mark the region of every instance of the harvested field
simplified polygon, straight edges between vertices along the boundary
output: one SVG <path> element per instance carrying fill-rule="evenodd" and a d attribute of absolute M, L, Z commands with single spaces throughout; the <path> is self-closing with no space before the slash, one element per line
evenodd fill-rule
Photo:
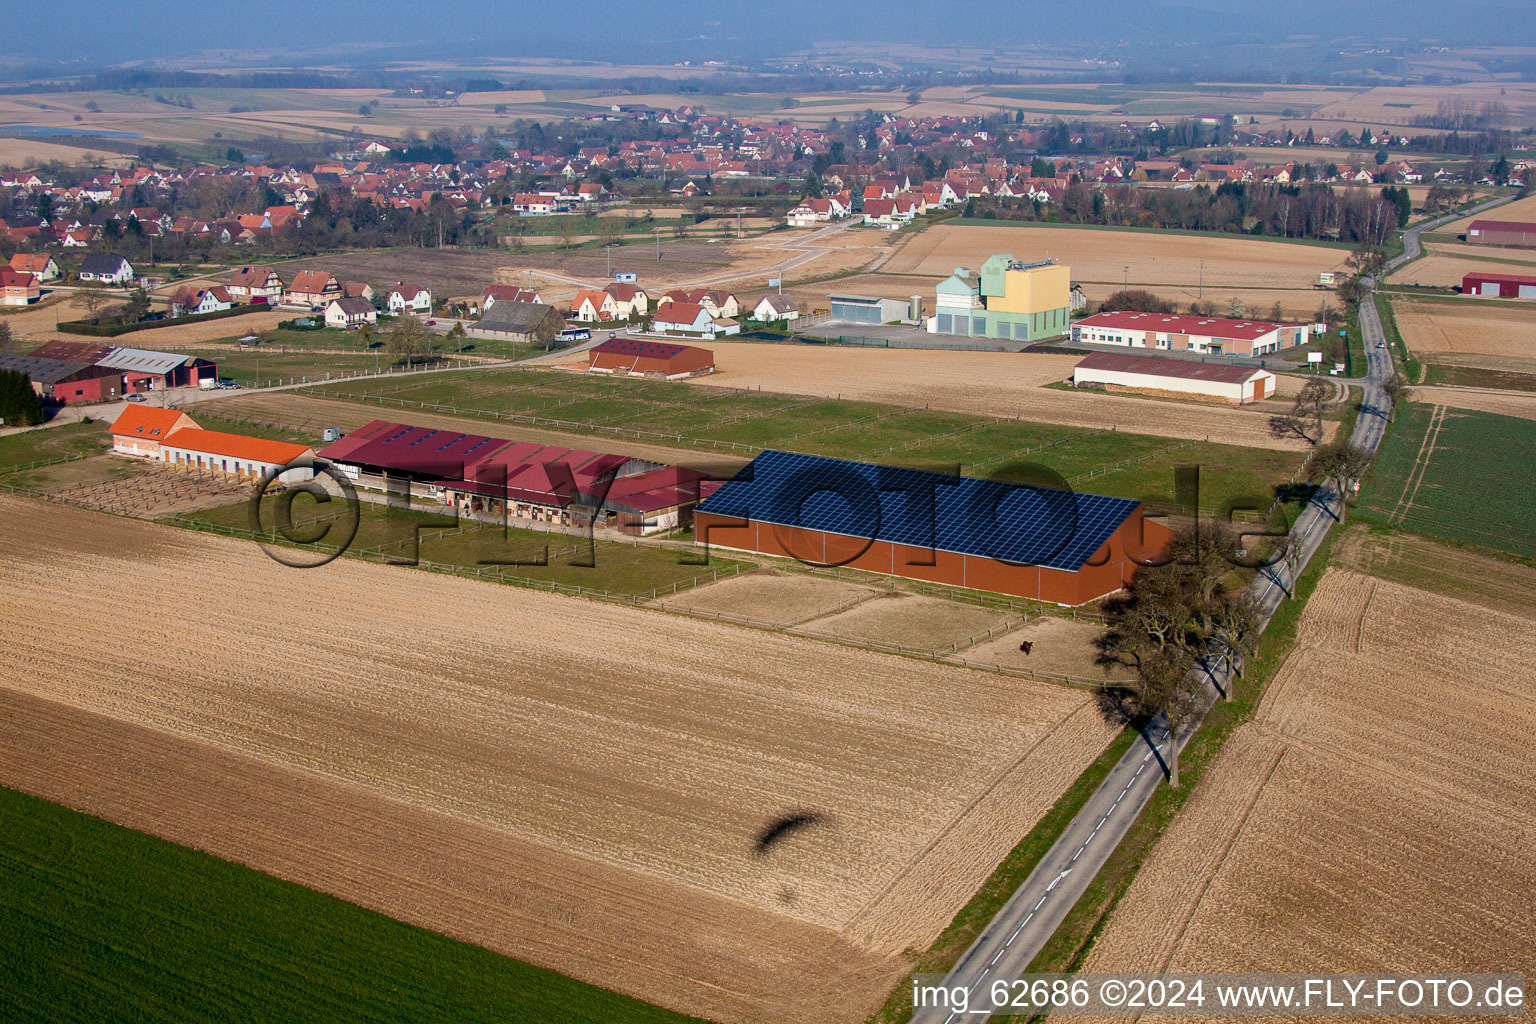
<path fill-rule="evenodd" d="M 1531 616 L 1500 611 L 1330 567 L 1302 615 L 1297 647 L 1270 686 L 1256 718 L 1233 735 L 1143 867 L 1093 949 L 1086 970 L 1185 971 L 1396 971 L 1525 971 L 1536 969 L 1536 919 L 1530 914 L 1529 895 L 1536 887 L 1536 862 L 1529 855 L 1536 787 L 1530 768 L 1529 737 L 1536 728 L 1536 684 L 1526 666 L 1536 632 Z"/>
<path fill-rule="evenodd" d="M 840 397 L 905 406 L 928 404 L 931 408 L 994 416 L 1013 416 L 1040 422 L 1094 428 L 1114 424 L 1121 430 L 1177 438 L 1198 438 L 1251 447 L 1298 450 L 1305 445 L 1272 437 L 1268 427 L 1268 413 L 1242 408 L 1189 405 L 1118 395 L 1053 390 L 1039 386 L 1068 378 L 1080 357 L 1054 354 L 937 351 L 713 342 L 717 373 L 690 380 L 693 386 L 752 388 L 785 393 Z"/>
<path fill-rule="evenodd" d="M 1461 286 L 1465 274 L 1475 272 L 1536 276 L 1536 262 L 1496 262 L 1485 259 L 1470 259 L 1458 254 L 1444 253 L 1438 247 L 1430 246 L 1426 256 L 1405 265 L 1389 277 L 1392 284 L 1416 285 L 1436 287 Z M 1497 250 L 1501 253 L 1511 250 Z"/>
<path fill-rule="evenodd" d="M 1054 258 L 1070 267 L 1076 283 L 1120 286 L 1127 278 L 1132 287 L 1145 287 L 1183 303 L 1197 299 L 1202 272 L 1208 299 L 1212 290 L 1312 289 L 1321 270 L 1343 270 L 1347 250 L 1317 245 L 1226 237 L 1025 225 L 1017 226 L 939 225 L 915 236 L 885 264 L 882 271 L 925 275 L 935 279 L 945 277 L 957 266 L 969 266 L 974 272 L 992 253 L 1009 252 L 1020 259 Z"/>
<path fill-rule="evenodd" d="M 1498 393 L 1447 388 L 1419 388 L 1414 391 L 1414 401 L 1447 406 L 1458 409 L 1474 410 L 1529 419 L 1536 419 L 1536 395 L 1512 392 Z"/>
<path fill-rule="evenodd" d="M 6 644 L 16 671 L 5 682 L 0 780 L 616 990 L 721 1021 L 857 1020 L 880 1003 L 907 965 L 901 950 L 925 946 L 1112 735 L 1083 693 L 635 609 L 520 591 L 513 600 L 478 583 L 341 559 L 298 580 L 250 544 L 0 496 L 15 552 L 0 569 L 0 599 L 12 613 Z M 783 814 L 819 812 L 822 822 L 755 855 L 755 838 Z M 93 642 L 75 658 L 57 658 L 57 638 L 91 624 Z M 381 592 L 399 609 L 418 609 L 414 619 L 380 611 Z M 133 613 L 152 594 L 155 616 Z"/>
<path fill-rule="evenodd" d="M 1512 221 L 1536 222 L 1536 195 L 1513 201 L 1476 215 L 1463 218 L 1435 229 L 1437 233 L 1451 233 L 1464 235 L 1472 221 L 1478 219 Z"/>
<path fill-rule="evenodd" d="M 1044 615 L 1032 618 L 1022 627 L 994 640 L 982 642 L 963 653 L 968 661 L 1047 673 L 1065 675 L 1095 681 L 1132 679 L 1134 674 L 1130 670 L 1117 667 L 1107 671 L 1096 663 L 1097 652 L 1095 641 L 1104 631 L 1104 625 L 1095 622 Z M 1033 647 L 1028 655 L 1019 649 L 1023 641 L 1032 641 Z"/>
<path fill-rule="evenodd" d="M 1436 355 L 1449 354 L 1536 360 L 1536 311 L 1530 304 L 1511 300 L 1505 306 L 1476 301 L 1393 300 L 1396 321 L 1404 342 L 1415 355 L 1433 361 Z M 1476 364 L 1495 369 L 1507 366 L 1496 358 L 1479 360 Z"/>
<path fill-rule="evenodd" d="M 0 168 L 14 168 L 19 169 L 34 168 L 56 160 L 66 165 L 125 167 L 132 165 L 132 158 L 89 147 L 89 142 L 82 146 L 67 145 L 49 141 L 6 137 L 0 139 Z"/>
<path fill-rule="evenodd" d="M 794 625 L 873 598 L 878 592 L 874 589 L 839 580 L 772 569 L 763 569 L 654 601 L 656 605 L 667 609 L 686 610 L 698 615 L 732 617 L 779 625 Z"/>
<path fill-rule="evenodd" d="M 1536 619 L 1536 568 L 1441 543 L 1425 537 L 1395 531 L 1389 532 L 1359 526 L 1350 528 L 1334 545 L 1330 564 L 1359 573 L 1437 593 L 1498 611 L 1522 614 Z"/>
<path fill-rule="evenodd" d="M 1010 617 L 1007 612 L 982 606 L 901 592 L 891 591 L 844 611 L 818 619 L 807 626 L 815 632 L 927 650 L 945 650 L 956 644 L 964 647 L 970 639 L 991 629 L 1001 628 Z"/>

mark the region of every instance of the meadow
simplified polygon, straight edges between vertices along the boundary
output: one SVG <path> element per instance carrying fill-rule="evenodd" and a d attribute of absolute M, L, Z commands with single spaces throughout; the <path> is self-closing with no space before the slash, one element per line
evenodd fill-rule
<path fill-rule="evenodd" d="M 1536 559 L 1536 512 L 1524 487 L 1512 484 L 1511 467 L 1529 466 L 1536 457 L 1536 422 L 1522 418 L 1415 402 L 1405 407 L 1392 427 L 1359 499 L 1362 518 L 1459 543 Z"/>
<path fill-rule="evenodd" d="M 323 893 L 7 788 L 0 788 L 0 860 L 6 880 L 0 896 L 0 1017 L 58 1022 L 152 1019 L 218 1023 L 236 1020 L 370 1020 L 539 1022 L 555 1019 L 576 1022 L 628 1021 L 679 1024 L 693 1019 L 388 917 Z"/>

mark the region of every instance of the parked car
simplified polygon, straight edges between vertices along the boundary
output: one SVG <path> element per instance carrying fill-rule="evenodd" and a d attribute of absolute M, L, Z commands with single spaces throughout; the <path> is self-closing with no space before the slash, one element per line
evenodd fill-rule
<path fill-rule="evenodd" d="M 125 400 L 129 402 L 134 402 L 141 403 L 146 401 L 146 395 L 135 393 L 126 396 Z"/>

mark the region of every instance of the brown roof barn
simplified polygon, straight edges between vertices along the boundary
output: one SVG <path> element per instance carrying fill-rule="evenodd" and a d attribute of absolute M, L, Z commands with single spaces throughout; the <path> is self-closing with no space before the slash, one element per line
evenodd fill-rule
<path fill-rule="evenodd" d="M 661 376 L 672 379 L 709 373 L 714 369 L 713 352 L 699 347 L 616 337 L 589 350 L 589 371 L 622 375 L 632 374 Z"/>

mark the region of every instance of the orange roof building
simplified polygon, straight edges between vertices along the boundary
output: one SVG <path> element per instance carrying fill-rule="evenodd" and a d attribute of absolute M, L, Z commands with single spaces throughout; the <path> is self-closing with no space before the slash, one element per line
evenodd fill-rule
<path fill-rule="evenodd" d="M 186 428 L 196 428 L 197 424 L 186 413 L 179 410 L 129 404 L 110 428 L 113 453 L 160 460 L 161 444 L 174 432 Z"/>
<path fill-rule="evenodd" d="M 191 469 L 202 469 L 235 476 L 257 478 L 280 474 L 297 460 L 313 456 L 313 449 L 306 445 L 277 441 L 207 430 L 195 427 L 185 427 L 175 431 L 169 439 L 161 443 L 161 461 Z"/>

